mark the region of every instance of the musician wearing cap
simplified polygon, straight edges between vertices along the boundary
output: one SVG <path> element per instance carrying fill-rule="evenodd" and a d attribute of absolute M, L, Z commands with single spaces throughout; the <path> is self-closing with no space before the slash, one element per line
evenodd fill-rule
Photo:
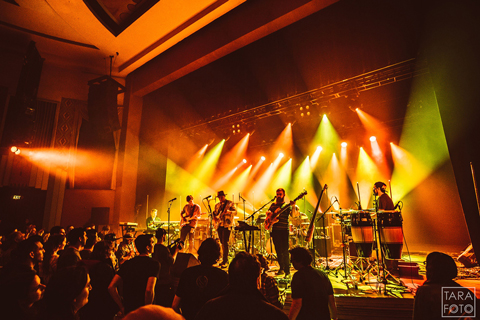
<path fill-rule="evenodd" d="M 184 242 L 188 235 L 188 246 L 186 251 L 191 253 L 193 251 L 193 247 L 194 233 L 197 221 L 201 214 L 200 209 L 201 209 L 199 205 L 194 203 L 192 195 L 188 195 L 186 198 L 187 203 L 181 212 L 181 222 L 180 220 L 181 229 L 180 240 Z"/>
<path fill-rule="evenodd" d="M 267 212 L 267 217 L 265 223 L 266 229 L 269 229 L 272 225 L 270 234 L 272 237 L 277 255 L 277 259 L 280 267 L 276 275 L 284 275 L 288 278 L 290 275 L 289 246 L 289 218 L 292 214 L 292 205 L 294 209 L 296 206 L 294 201 L 290 201 L 290 205 L 285 206 L 285 191 L 282 187 L 276 190 L 276 202 L 272 204 Z"/>
<path fill-rule="evenodd" d="M 226 200 L 225 194 L 222 190 L 217 193 L 217 196 L 220 202 L 216 204 L 213 213 L 213 221 L 217 229 L 218 236 L 220 241 L 222 245 L 223 255 L 223 260 L 220 266 L 225 268 L 228 264 L 228 253 L 229 251 L 228 244 L 231 230 L 230 230 L 233 225 L 234 221 L 234 217 L 236 214 L 236 209 L 234 204 L 231 200 Z"/>
<path fill-rule="evenodd" d="M 384 183 L 379 181 L 375 183 L 373 188 L 373 192 L 376 197 L 378 197 L 376 204 L 377 206 L 377 210 L 394 210 L 395 208 L 392 200 L 386 193 L 386 186 L 388 186 Z"/>

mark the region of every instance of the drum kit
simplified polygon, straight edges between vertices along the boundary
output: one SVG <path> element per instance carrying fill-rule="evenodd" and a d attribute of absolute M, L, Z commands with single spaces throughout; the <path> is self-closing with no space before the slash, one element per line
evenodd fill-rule
<path fill-rule="evenodd" d="M 383 210 L 367 209 L 365 210 L 341 210 L 337 212 L 333 212 L 335 219 L 341 224 L 341 232 L 342 244 L 344 256 L 341 264 L 336 270 L 336 275 L 340 269 L 344 269 L 344 279 L 352 278 L 347 274 L 353 269 L 360 273 L 360 281 L 362 281 L 377 267 L 377 275 L 380 276 L 382 270 L 383 279 L 380 281 L 386 284 L 386 275 L 393 277 L 396 282 L 400 284 L 402 283 L 396 279 L 386 270 L 385 259 L 397 260 L 401 259 L 403 244 L 403 219 L 400 211 L 392 210 Z M 377 264 L 371 264 L 371 257 L 375 250 Z M 347 263 L 347 250 L 349 251 L 350 263 Z"/>

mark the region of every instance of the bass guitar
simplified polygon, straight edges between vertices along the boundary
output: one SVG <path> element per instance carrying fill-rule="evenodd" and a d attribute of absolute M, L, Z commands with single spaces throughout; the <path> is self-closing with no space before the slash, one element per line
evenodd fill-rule
<path fill-rule="evenodd" d="M 275 212 L 272 212 L 268 211 L 265 219 L 264 224 L 265 229 L 270 231 L 272 226 L 277 222 L 279 221 L 278 218 L 281 214 L 291 207 L 292 203 L 293 203 L 302 198 L 308 193 L 304 190 L 303 192 L 292 201 L 288 204 L 276 209 Z"/>

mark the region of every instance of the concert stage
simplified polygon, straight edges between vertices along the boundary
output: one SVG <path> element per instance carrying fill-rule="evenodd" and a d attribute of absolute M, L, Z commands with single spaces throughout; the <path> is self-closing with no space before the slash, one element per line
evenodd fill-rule
<path fill-rule="evenodd" d="M 332 283 L 334 290 L 339 319 L 412 319 L 414 302 L 414 294 L 416 290 L 425 280 L 425 259 L 428 252 L 421 251 L 402 256 L 402 260 L 419 264 L 419 276 L 412 277 L 405 275 L 400 276 L 392 272 L 393 276 L 402 282 L 404 286 L 397 285 L 392 280 L 387 283 L 387 293 L 385 293 L 383 284 L 379 285 L 375 275 L 371 275 L 362 283 L 351 279 L 359 280 L 357 272 L 352 272 L 353 277 L 344 278 L 344 269 L 340 269 L 335 275 L 336 268 L 342 263 L 343 259 L 341 252 L 335 252 L 329 259 L 329 278 Z M 476 287 L 477 297 L 479 299 L 480 279 L 480 267 L 466 268 L 457 261 L 458 275 L 455 281 L 466 287 Z M 291 293 L 288 281 L 278 278 L 280 290 L 285 290 L 285 303 L 283 311 L 288 315 L 291 303 Z M 450 255 L 455 258 L 461 253 L 451 251 Z M 272 265 L 270 273 L 273 277 L 276 268 Z M 323 261 L 321 268 L 326 269 Z M 292 267 L 292 273 L 296 272 Z"/>

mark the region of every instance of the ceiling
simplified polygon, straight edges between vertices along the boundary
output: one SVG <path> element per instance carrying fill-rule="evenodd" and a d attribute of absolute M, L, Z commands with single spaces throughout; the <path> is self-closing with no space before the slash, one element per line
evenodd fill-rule
<path fill-rule="evenodd" d="M 109 73 L 110 57 L 112 55 L 112 76 L 124 77 L 150 60 L 241 4 L 246 0 L 160 0 L 116 37 L 88 8 L 84 1 L 78 0 L 67 1 L 63 0 L 2 0 L 0 4 L 0 33 L 2 45 L 23 54 L 29 42 L 34 41 L 42 57 L 47 61 L 101 75 Z M 141 0 L 100 0 L 103 4 L 114 3 L 117 8 L 122 7 L 133 6 Z"/>

